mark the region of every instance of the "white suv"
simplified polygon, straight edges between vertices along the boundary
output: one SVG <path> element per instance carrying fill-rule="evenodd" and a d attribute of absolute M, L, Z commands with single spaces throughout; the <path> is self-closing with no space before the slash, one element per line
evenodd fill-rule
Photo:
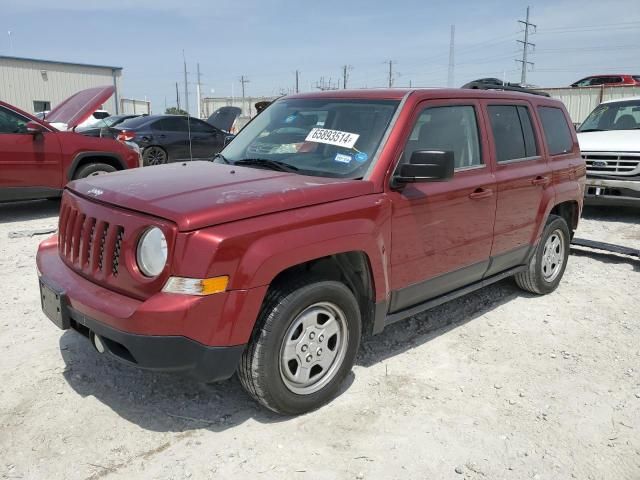
<path fill-rule="evenodd" d="M 578 137 L 581 150 L 587 166 L 587 178 L 585 192 L 585 204 L 629 206 L 640 206 L 640 97 L 604 102 L 596 107 L 578 129 Z"/>

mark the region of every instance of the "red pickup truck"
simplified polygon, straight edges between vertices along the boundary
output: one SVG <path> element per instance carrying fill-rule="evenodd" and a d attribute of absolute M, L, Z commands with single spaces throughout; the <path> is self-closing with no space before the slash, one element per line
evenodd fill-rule
<path fill-rule="evenodd" d="M 66 183 L 71 180 L 140 166 L 140 156 L 137 147 L 110 139 L 89 137 L 73 132 L 74 128 L 85 120 L 114 93 L 113 85 L 82 90 L 64 101 L 47 114 L 45 122 L 0 100 L 0 202 L 9 201 L 59 197 Z"/>
<path fill-rule="evenodd" d="M 71 182 L 63 194 L 58 234 L 40 244 L 37 259 L 43 311 L 59 328 L 75 330 L 89 337 L 97 350 L 141 368 L 190 373 L 202 381 L 217 381 L 237 374 L 248 393 L 269 409 L 286 414 L 298 414 L 318 407 L 334 396 L 354 363 L 362 333 L 380 333 L 385 326 L 512 275 L 523 289 L 542 295 L 556 289 L 567 264 L 570 241 L 581 213 L 586 170 L 569 117 L 561 102 L 531 94 L 457 89 L 408 90 L 388 89 L 302 94 L 278 99 L 245 127 L 213 162 L 186 162 Z"/>

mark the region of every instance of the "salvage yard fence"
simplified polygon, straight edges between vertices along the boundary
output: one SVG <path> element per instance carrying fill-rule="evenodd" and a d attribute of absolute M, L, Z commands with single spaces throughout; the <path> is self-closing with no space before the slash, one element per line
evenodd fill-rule
<path fill-rule="evenodd" d="M 127 115 L 132 115 L 151 114 L 151 102 L 144 100 L 133 99 L 127 98 L 120 98 L 120 114 Z"/>
<path fill-rule="evenodd" d="M 551 97 L 562 101 L 565 105 L 574 123 L 582 123 L 593 109 L 603 101 L 616 100 L 632 97 L 640 97 L 640 86 L 606 86 L 587 87 L 551 88 L 541 88 L 536 90 L 548 93 Z"/>

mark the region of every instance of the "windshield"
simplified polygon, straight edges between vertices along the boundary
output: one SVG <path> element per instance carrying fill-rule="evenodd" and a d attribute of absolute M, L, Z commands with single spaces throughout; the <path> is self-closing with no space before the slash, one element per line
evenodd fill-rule
<path fill-rule="evenodd" d="M 132 117 L 126 116 L 119 116 L 110 116 L 105 118 L 101 118 L 96 121 L 90 125 L 84 128 L 78 129 L 79 131 L 86 130 L 99 127 L 111 127 L 123 122 Z"/>
<path fill-rule="evenodd" d="M 383 137 L 398 106 L 399 101 L 336 99 L 285 99 L 272 104 L 247 125 L 224 150 L 216 162 L 224 162 L 244 164 L 259 168 L 269 168 L 274 166 L 274 162 L 302 174 L 327 177 L 356 178 L 363 177 Z"/>
<path fill-rule="evenodd" d="M 578 130 L 580 132 L 615 130 L 631 130 L 640 128 L 640 100 L 628 101 L 602 104 L 597 107 L 593 111 L 582 124 Z"/>

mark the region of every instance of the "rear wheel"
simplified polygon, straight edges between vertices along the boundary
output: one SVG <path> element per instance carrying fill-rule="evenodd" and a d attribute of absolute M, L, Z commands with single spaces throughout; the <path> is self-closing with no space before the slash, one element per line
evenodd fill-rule
<path fill-rule="evenodd" d="M 357 301 L 352 292 L 342 283 L 333 281 L 319 281 L 314 283 L 272 288 L 265 302 L 255 334 L 243 355 L 239 370 L 239 377 L 244 388 L 261 404 L 278 413 L 292 415 L 304 413 L 317 408 L 329 401 L 337 392 L 353 365 L 359 344 L 361 328 L 361 317 Z"/>
<path fill-rule="evenodd" d="M 168 155 L 166 151 L 162 148 L 157 146 L 150 146 L 145 149 L 143 153 L 143 160 L 145 166 L 149 166 L 165 164 L 168 162 Z"/>
<path fill-rule="evenodd" d="M 547 294 L 556 289 L 564 273 L 568 259 L 570 240 L 570 235 L 568 225 L 562 217 L 551 215 L 544 230 L 535 252 L 530 261 L 527 269 L 523 272 L 516 274 L 515 279 L 519 287 L 530 292 L 540 294 Z"/>
<path fill-rule="evenodd" d="M 92 163 L 90 164 L 84 165 L 78 169 L 74 176 L 74 179 L 78 179 L 110 173 L 116 171 L 116 168 L 111 165 L 103 163 Z"/>

